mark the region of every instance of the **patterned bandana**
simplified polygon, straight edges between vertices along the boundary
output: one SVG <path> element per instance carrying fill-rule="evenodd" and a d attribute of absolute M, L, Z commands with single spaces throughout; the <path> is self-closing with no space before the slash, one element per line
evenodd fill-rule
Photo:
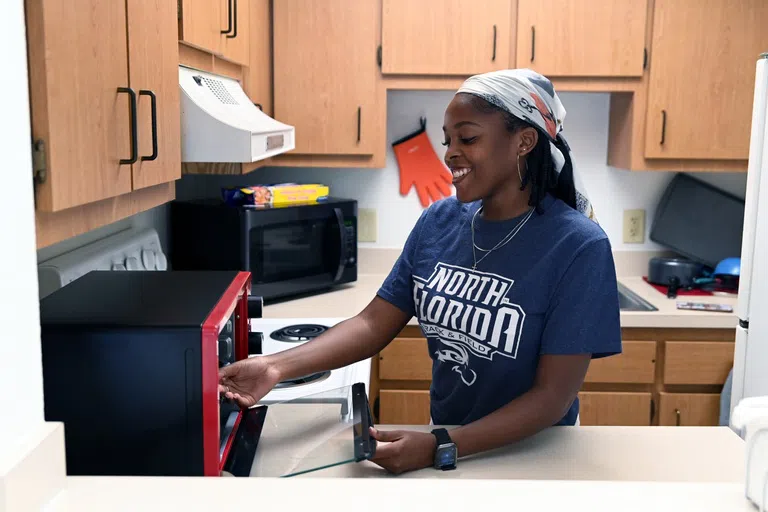
<path fill-rule="evenodd" d="M 529 69 L 507 69 L 473 76 L 467 79 L 456 93 L 468 93 L 479 97 L 518 118 L 526 121 L 537 127 L 548 136 L 551 154 L 554 162 L 556 173 L 560 173 L 565 163 L 565 157 L 560 149 L 555 146 L 554 141 L 559 139 L 567 150 L 573 165 L 573 158 L 569 147 L 562 134 L 563 124 L 566 112 L 549 79 Z M 597 222 L 595 214 L 574 164 L 573 171 L 576 193 L 576 204 L 578 211 Z"/>

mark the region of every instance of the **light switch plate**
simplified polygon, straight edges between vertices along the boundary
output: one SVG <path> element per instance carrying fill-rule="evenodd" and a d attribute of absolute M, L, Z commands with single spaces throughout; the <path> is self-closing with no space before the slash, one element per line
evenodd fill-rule
<path fill-rule="evenodd" d="M 644 243 L 645 227 L 645 210 L 641 209 L 635 209 L 633 210 L 624 210 L 623 225 L 623 243 Z"/>
<path fill-rule="evenodd" d="M 377 238 L 377 212 L 375 209 L 363 208 L 358 208 L 358 230 L 357 234 L 358 242 L 376 242 Z"/>

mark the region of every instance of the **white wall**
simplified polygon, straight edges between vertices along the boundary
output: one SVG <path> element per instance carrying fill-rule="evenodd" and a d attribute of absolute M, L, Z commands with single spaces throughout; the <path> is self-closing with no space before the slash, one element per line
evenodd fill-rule
<path fill-rule="evenodd" d="M 29 112 L 25 29 L 23 0 L 4 0 L 0 5 L 0 33 L 3 39 L 5 80 L 0 81 L 0 107 L 3 123 L 0 151 L 3 157 L 3 167 L 0 191 L 0 235 L 3 241 L 3 248 L 0 252 L 0 323 L 2 330 L 0 337 L 0 461 L 3 453 L 19 445 L 25 433 L 32 432 L 43 423 L 43 403 L 38 294 L 35 249 L 34 205 L 31 170 L 31 138 Z"/>
<path fill-rule="evenodd" d="M 623 209 L 646 209 L 646 228 L 648 232 L 658 199 L 675 173 L 659 172 L 631 172 L 611 168 L 606 164 L 608 135 L 609 95 L 605 93 L 562 93 L 561 98 L 567 110 L 564 133 L 573 150 L 575 163 L 597 212 L 600 221 L 616 250 L 653 250 L 661 248 L 646 237 L 645 244 L 622 244 Z M 358 199 L 360 207 L 378 209 L 378 242 L 360 246 L 385 247 L 401 247 L 422 209 L 414 190 L 403 198 L 399 193 L 399 170 L 393 152 L 389 146 L 385 169 L 266 168 L 257 170 L 243 177 L 188 176 L 179 182 L 176 195 L 181 198 L 217 195 L 220 185 L 268 183 L 291 181 L 302 182 L 320 182 L 329 185 L 333 195 Z M 391 142 L 415 130 L 418 126 L 420 116 L 427 116 L 427 133 L 439 158 L 443 157 L 445 148 L 441 145 L 443 113 L 453 94 L 449 91 L 391 91 L 388 96 L 387 141 Z M 746 184 L 746 174 L 714 174 L 696 175 L 717 186 L 743 197 Z"/>

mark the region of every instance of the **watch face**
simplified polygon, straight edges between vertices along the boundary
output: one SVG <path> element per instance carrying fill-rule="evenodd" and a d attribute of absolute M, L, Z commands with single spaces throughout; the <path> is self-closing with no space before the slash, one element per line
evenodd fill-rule
<path fill-rule="evenodd" d="M 439 467 L 450 466 L 454 465 L 456 462 L 457 451 L 455 445 L 448 445 L 439 447 L 436 453 L 435 460 L 435 465 Z"/>

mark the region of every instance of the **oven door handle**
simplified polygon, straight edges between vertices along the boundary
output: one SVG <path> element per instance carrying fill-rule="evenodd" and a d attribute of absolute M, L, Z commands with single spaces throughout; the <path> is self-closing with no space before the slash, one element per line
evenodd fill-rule
<path fill-rule="evenodd" d="M 339 263 L 333 282 L 338 282 L 342 277 L 346 262 L 346 254 L 347 239 L 343 211 L 338 207 L 334 209 L 335 216 L 337 221 L 340 234 Z"/>

